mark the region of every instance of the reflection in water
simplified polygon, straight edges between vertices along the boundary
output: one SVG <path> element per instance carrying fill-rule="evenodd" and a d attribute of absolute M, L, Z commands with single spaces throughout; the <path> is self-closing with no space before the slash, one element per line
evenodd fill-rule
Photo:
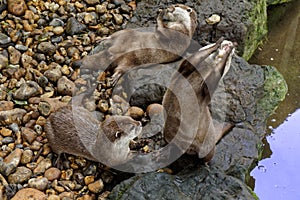
<path fill-rule="evenodd" d="M 262 65 L 271 65 L 276 67 L 284 76 L 288 85 L 289 90 L 285 100 L 280 105 L 274 114 L 270 118 L 268 125 L 274 131 L 266 139 L 266 144 L 265 151 L 263 156 L 264 160 L 260 161 L 258 165 L 251 173 L 255 181 L 255 191 L 261 200 L 275 200 L 279 199 L 300 200 L 300 176 L 299 172 L 300 166 L 300 108 L 300 30 L 300 0 L 295 0 L 294 2 L 277 7 L 272 7 L 269 13 L 269 28 L 270 32 L 268 36 L 268 41 L 266 41 L 262 48 L 258 50 L 249 62 Z"/>
<path fill-rule="evenodd" d="M 291 200 L 300 200 L 300 193 L 299 189 L 300 183 L 300 173 L 299 175 L 300 164 L 299 160 L 300 156 L 299 146 L 300 142 L 300 109 L 299 109 L 281 125 L 275 129 L 273 133 L 266 138 L 270 146 L 273 153 L 270 158 L 265 159 L 260 161 L 258 167 L 250 173 L 255 177 L 256 181 L 255 191 L 258 196 L 261 200 L 280 200 L 284 199 Z"/>

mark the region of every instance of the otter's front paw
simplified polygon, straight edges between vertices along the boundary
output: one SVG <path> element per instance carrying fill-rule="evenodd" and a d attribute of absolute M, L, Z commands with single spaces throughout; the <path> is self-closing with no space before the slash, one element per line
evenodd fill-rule
<path fill-rule="evenodd" d="M 165 16 L 165 10 L 163 9 L 159 9 L 158 12 L 158 19 L 162 21 L 163 19 L 164 14 Z"/>

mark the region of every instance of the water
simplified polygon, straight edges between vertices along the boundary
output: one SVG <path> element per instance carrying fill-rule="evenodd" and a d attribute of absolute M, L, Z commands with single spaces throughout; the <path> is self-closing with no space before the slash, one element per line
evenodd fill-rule
<path fill-rule="evenodd" d="M 258 49 L 254 56 L 250 59 L 250 63 L 262 65 L 271 65 L 276 67 L 283 75 L 288 84 L 289 90 L 285 100 L 279 106 L 275 112 L 268 121 L 269 133 L 265 140 L 265 148 L 263 156 L 264 159 L 259 162 L 257 167 L 250 173 L 255 181 L 253 184 L 255 192 L 261 200 L 279 200 L 283 199 L 292 200 L 300 200 L 300 175 L 299 171 L 300 167 L 300 79 L 300 0 L 295 0 L 294 2 L 280 6 L 272 7 L 269 11 L 269 33 L 268 38 L 262 47 Z"/>

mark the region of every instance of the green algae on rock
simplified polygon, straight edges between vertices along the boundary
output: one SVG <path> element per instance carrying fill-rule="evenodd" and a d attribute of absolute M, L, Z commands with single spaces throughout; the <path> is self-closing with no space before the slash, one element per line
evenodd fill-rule
<path fill-rule="evenodd" d="M 262 109 L 267 116 L 271 115 L 275 109 L 276 109 L 280 102 L 284 100 L 286 93 L 287 95 L 288 88 L 287 84 L 283 77 L 280 73 L 275 67 L 269 66 L 263 66 L 265 79 L 264 88 L 264 92 L 263 96 L 258 103 L 258 109 Z"/>

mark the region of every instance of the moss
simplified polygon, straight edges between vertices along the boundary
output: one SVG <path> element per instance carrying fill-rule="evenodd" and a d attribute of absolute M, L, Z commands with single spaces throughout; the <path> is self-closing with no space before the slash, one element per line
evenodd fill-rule
<path fill-rule="evenodd" d="M 269 5 L 273 5 L 285 3 L 293 1 L 294 0 L 267 0 L 267 4 Z"/>
<path fill-rule="evenodd" d="M 286 94 L 288 90 L 288 87 L 286 82 L 283 77 L 275 67 L 269 66 L 263 66 L 264 70 L 264 76 L 265 80 L 264 89 L 264 93 L 262 98 L 258 103 L 258 109 L 265 111 L 263 112 L 267 114 L 267 118 L 276 109 L 279 103 L 283 100 L 284 100 Z"/>
<path fill-rule="evenodd" d="M 251 191 L 251 193 L 255 200 L 259 200 L 259 198 L 253 190 L 249 187 L 248 186 L 250 193 Z"/>
<path fill-rule="evenodd" d="M 253 7 L 250 12 L 246 16 L 250 22 L 251 26 L 248 26 L 247 34 L 245 40 L 244 51 L 242 57 L 246 60 L 250 59 L 250 58 L 259 45 L 261 44 L 263 40 L 266 36 L 268 31 L 267 28 L 267 9 L 266 0 L 258 0 L 254 1 L 250 1 Z"/>

